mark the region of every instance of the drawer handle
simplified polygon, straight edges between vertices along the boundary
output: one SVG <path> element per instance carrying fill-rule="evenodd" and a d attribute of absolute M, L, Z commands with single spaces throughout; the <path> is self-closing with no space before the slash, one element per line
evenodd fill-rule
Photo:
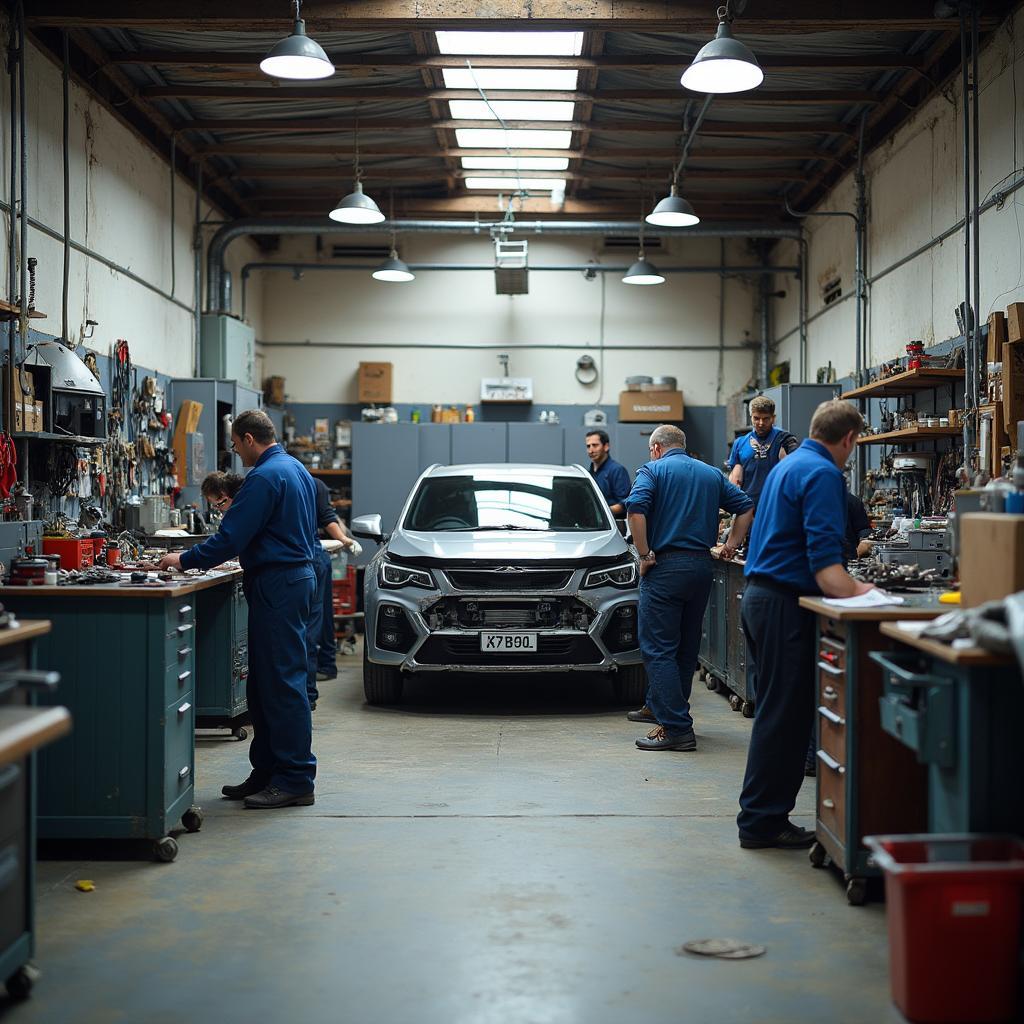
<path fill-rule="evenodd" d="M 192 705 L 190 702 L 186 702 L 177 709 L 178 716 L 184 716 L 190 709 Z"/>
<path fill-rule="evenodd" d="M 192 674 L 191 669 L 183 672 L 178 675 L 178 682 L 181 686 Z"/>
<path fill-rule="evenodd" d="M 192 611 L 192 605 L 182 605 L 178 610 L 179 618 L 183 618 Z"/>
<path fill-rule="evenodd" d="M 21 767 L 18 763 L 13 763 L 0 770 L 0 792 L 11 786 L 17 781 L 21 774 Z"/>
<path fill-rule="evenodd" d="M 189 776 L 190 772 L 190 766 L 186 765 L 178 772 L 179 779 L 183 780 Z"/>
<path fill-rule="evenodd" d="M 845 774 L 846 768 L 834 759 L 823 750 L 817 750 L 817 758 L 828 767 L 839 774 Z"/>
<path fill-rule="evenodd" d="M 818 710 L 819 714 L 830 722 L 836 725 L 845 725 L 845 719 L 829 709 L 823 706 L 819 706 Z"/>
<path fill-rule="evenodd" d="M 829 810 L 835 810 L 835 802 L 830 798 L 826 798 L 822 800 L 822 807 Z"/>
<path fill-rule="evenodd" d="M 823 670 L 834 676 L 842 676 L 844 673 L 842 669 L 833 666 L 823 661 L 819 660 L 817 663 L 819 669 Z"/>
<path fill-rule="evenodd" d="M 826 700 L 833 701 L 837 700 L 839 696 L 838 691 L 830 685 L 826 685 L 823 691 L 823 696 Z"/>
<path fill-rule="evenodd" d="M 193 628 L 193 624 L 189 623 L 180 625 L 176 628 L 179 635 L 184 635 Z"/>
<path fill-rule="evenodd" d="M 192 652 L 192 647 L 185 647 L 178 650 L 178 655 L 179 659 L 188 657 Z"/>
<path fill-rule="evenodd" d="M 829 651 L 820 651 L 819 654 L 820 658 L 832 665 L 835 665 L 839 659 L 838 655 Z"/>

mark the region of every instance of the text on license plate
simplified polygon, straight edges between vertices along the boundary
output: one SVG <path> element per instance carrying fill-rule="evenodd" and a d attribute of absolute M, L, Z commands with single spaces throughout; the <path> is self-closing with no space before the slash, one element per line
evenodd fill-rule
<path fill-rule="evenodd" d="M 535 652 L 538 650 L 537 633 L 516 633 L 504 632 L 502 633 L 480 633 L 481 652 Z"/>

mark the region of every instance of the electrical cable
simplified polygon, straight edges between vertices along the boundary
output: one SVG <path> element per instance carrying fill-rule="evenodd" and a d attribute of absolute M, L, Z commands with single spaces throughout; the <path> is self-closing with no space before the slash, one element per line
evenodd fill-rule
<path fill-rule="evenodd" d="M 62 71 L 63 116 L 62 121 L 63 193 L 63 231 L 64 237 L 63 254 L 62 303 L 62 339 L 69 343 L 68 307 L 70 268 L 70 162 L 69 147 L 70 99 L 69 82 L 70 78 L 69 57 L 69 41 L 68 32 L 65 28 L 62 33 L 63 64 Z"/>

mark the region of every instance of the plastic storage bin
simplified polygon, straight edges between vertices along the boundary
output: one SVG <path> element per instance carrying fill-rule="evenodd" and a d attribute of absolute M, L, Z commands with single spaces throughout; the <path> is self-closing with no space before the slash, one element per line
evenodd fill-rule
<path fill-rule="evenodd" d="M 885 876 L 893 1001 L 908 1019 L 915 1022 L 1000 1022 L 1020 1020 L 1017 1013 L 1021 958 L 1021 909 L 1024 880 L 1024 841 L 1012 836 L 977 834 L 921 834 L 865 837 L 864 841 Z"/>

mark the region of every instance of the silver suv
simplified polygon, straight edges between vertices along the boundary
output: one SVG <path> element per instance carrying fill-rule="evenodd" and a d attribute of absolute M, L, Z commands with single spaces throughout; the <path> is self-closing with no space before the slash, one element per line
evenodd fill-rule
<path fill-rule="evenodd" d="M 352 532 L 382 545 L 365 570 L 364 693 L 369 704 L 389 704 L 401 701 L 404 679 L 411 674 L 450 672 L 578 672 L 611 674 L 617 701 L 642 704 L 647 686 L 637 640 L 638 565 L 590 474 L 580 466 L 480 464 L 429 467 L 416 482 L 391 535 L 384 536 L 380 515 L 363 515 L 352 520 Z"/>

